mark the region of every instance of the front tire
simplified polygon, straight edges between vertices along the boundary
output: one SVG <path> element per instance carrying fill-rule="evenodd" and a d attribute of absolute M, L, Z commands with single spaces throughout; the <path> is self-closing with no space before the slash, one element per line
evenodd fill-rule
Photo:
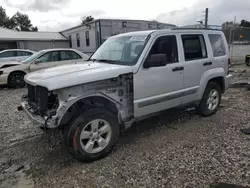
<path fill-rule="evenodd" d="M 118 122 L 117 117 L 118 116 L 106 109 L 100 108 L 94 108 L 96 109 L 91 109 L 83 113 L 74 119 L 69 125 L 65 127 L 64 131 L 64 135 L 65 143 L 69 151 L 76 159 L 80 161 L 89 162 L 97 160 L 106 157 L 112 150 L 119 137 L 120 131 Z"/>
<path fill-rule="evenodd" d="M 203 116 L 209 116 L 215 114 L 218 109 L 219 106 L 221 101 L 221 90 L 220 85 L 214 82 L 209 82 L 205 90 L 201 101 L 198 107 L 197 108 L 198 113 Z"/>
<path fill-rule="evenodd" d="M 14 72 L 10 74 L 8 80 L 8 85 L 12 88 L 21 88 L 25 87 L 26 83 L 25 84 L 24 78 L 25 74 L 21 72 Z"/>

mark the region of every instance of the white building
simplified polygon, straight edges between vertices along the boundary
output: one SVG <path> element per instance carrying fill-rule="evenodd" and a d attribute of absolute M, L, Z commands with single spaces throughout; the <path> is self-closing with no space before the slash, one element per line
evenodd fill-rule
<path fill-rule="evenodd" d="M 163 29 L 176 27 L 175 25 L 151 21 L 139 20 L 131 20 L 111 19 L 99 19 L 88 23 L 87 25 L 79 25 L 68 29 L 61 32 L 65 37 L 69 39 L 69 44 L 71 48 L 77 49 L 82 52 L 88 54 L 92 54 L 108 37 L 122 33 L 135 31 L 146 30 Z"/>
<path fill-rule="evenodd" d="M 0 51 L 6 49 L 28 49 L 32 50 L 37 51 L 44 49 L 55 48 L 65 48 L 69 47 L 69 43 L 67 38 L 60 33 L 56 32 L 31 32 L 17 31 L 0 27 Z"/>

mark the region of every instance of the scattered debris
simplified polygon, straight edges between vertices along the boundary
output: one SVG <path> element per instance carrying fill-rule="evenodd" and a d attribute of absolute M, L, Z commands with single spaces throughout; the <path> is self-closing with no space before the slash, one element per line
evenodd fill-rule
<path fill-rule="evenodd" d="M 250 85 L 248 81 L 237 81 L 239 82 L 235 82 L 231 83 L 230 87 L 233 88 L 239 88 L 246 87 L 244 88 L 249 87 L 249 85 Z"/>
<path fill-rule="evenodd" d="M 250 128 L 245 128 L 247 129 L 241 129 L 241 133 L 242 132 L 245 134 L 250 134 Z"/>
<path fill-rule="evenodd" d="M 15 164 L 13 165 L 4 171 L 6 173 L 12 173 L 22 170 L 24 167 L 24 165 L 17 165 Z"/>

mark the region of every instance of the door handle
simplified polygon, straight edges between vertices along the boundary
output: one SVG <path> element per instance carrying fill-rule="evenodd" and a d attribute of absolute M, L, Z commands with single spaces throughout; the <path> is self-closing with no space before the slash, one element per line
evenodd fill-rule
<path fill-rule="evenodd" d="M 202 65 L 207 66 L 212 65 L 212 62 L 206 62 Z"/>
<path fill-rule="evenodd" d="M 173 72 L 177 71 L 181 71 L 184 70 L 184 67 L 176 67 L 172 69 Z"/>

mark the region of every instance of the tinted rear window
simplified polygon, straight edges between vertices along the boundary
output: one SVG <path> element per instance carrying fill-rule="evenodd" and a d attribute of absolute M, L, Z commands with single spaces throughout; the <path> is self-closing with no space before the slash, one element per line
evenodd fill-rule
<path fill-rule="evenodd" d="M 182 35 L 182 39 L 184 51 L 185 59 L 187 61 L 193 60 L 206 58 L 207 56 L 207 54 L 205 42 L 203 35 L 199 34 L 195 35 L 191 34 L 193 35 Z"/>
<path fill-rule="evenodd" d="M 32 54 L 32 53 L 25 51 L 17 51 L 17 56 L 28 56 Z"/>
<path fill-rule="evenodd" d="M 213 52 L 213 56 L 216 57 L 222 56 L 226 55 L 225 45 L 223 39 L 221 35 L 217 34 L 209 34 L 209 36 L 208 34 L 209 38 L 212 48 Z"/>

